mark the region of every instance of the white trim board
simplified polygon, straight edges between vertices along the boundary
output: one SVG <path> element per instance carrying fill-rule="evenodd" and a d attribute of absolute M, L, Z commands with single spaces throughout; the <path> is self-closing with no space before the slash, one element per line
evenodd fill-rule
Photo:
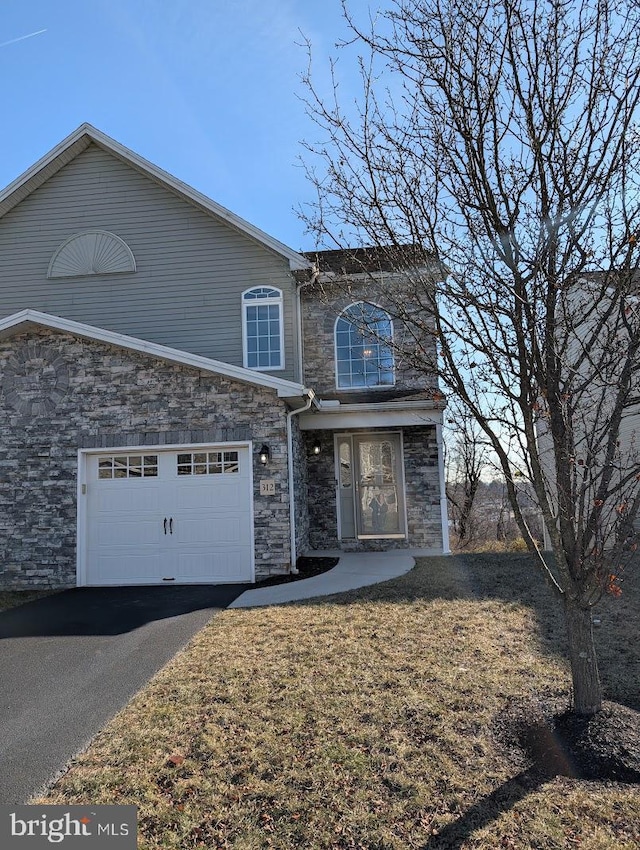
<path fill-rule="evenodd" d="M 437 425 L 442 424 L 443 418 L 442 410 L 437 410 L 425 408 L 417 409 L 398 409 L 394 410 L 384 409 L 379 410 L 372 406 L 363 406 L 355 409 L 355 404 L 351 410 L 342 410 L 336 407 L 336 412 L 318 412 L 300 415 L 300 428 L 304 431 L 364 428 L 374 430 L 391 427 Z"/>

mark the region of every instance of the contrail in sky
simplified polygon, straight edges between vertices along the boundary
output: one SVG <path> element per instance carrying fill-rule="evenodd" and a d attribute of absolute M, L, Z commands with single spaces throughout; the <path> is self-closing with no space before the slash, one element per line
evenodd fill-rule
<path fill-rule="evenodd" d="M 21 41 L 38 35 L 43 33 L 47 31 L 47 28 L 16 38 L 0 43 L 0 48 L 16 43 Z"/>

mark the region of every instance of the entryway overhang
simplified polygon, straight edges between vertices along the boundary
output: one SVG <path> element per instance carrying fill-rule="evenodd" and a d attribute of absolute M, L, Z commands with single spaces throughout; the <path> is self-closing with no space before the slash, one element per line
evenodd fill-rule
<path fill-rule="evenodd" d="M 365 405 L 352 403 L 344 404 L 339 401 L 316 399 L 311 409 L 299 417 L 300 426 L 303 431 L 363 428 L 372 429 L 405 426 L 442 425 L 445 402 L 410 401 L 371 403 Z"/>

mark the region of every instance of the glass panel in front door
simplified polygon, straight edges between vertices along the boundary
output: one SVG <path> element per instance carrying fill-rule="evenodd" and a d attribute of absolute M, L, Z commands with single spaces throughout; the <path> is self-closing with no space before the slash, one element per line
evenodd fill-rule
<path fill-rule="evenodd" d="M 356 463 L 356 504 L 358 537 L 405 537 L 405 520 L 400 463 L 400 436 L 396 434 L 354 437 L 354 447 Z"/>
<path fill-rule="evenodd" d="M 351 436 L 337 438 L 338 481 L 337 479 L 338 490 L 340 525 L 340 539 L 355 539 L 355 522 L 353 478 Z"/>

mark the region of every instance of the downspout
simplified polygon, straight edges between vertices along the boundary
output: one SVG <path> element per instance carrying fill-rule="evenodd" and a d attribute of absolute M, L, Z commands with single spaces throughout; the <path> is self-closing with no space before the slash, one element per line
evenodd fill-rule
<path fill-rule="evenodd" d="M 287 436 L 289 497 L 290 505 L 290 530 L 291 573 L 295 574 L 299 573 L 296 566 L 297 557 L 296 534 L 294 477 L 293 454 L 292 421 L 293 416 L 308 411 L 315 397 L 314 391 L 308 390 L 309 395 L 305 405 L 287 413 Z M 310 280 L 296 286 L 296 318 L 298 342 L 298 365 L 300 382 L 304 382 L 303 353 L 302 313 L 300 292 L 303 286 L 307 286 L 316 282 L 320 274 L 318 266 L 315 262 L 312 266 L 312 274 Z"/>
<path fill-rule="evenodd" d="M 446 487 L 444 460 L 443 431 L 443 424 L 436 424 L 436 436 L 438 452 L 438 461 L 440 492 L 440 504 L 443 554 L 450 554 L 450 549 Z"/>
<path fill-rule="evenodd" d="M 287 440 L 288 462 L 288 477 L 290 512 L 290 541 L 291 563 L 290 573 L 295 574 L 299 573 L 296 566 L 297 557 L 296 542 L 295 501 L 294 476 L 293 440 L 292 435 L 292 420 L 293 416 L 308 411 L 315 397 L 313 391 L 307 389 L 308 395 L 306 403 L 301 407 L 287 412 Z"/>

